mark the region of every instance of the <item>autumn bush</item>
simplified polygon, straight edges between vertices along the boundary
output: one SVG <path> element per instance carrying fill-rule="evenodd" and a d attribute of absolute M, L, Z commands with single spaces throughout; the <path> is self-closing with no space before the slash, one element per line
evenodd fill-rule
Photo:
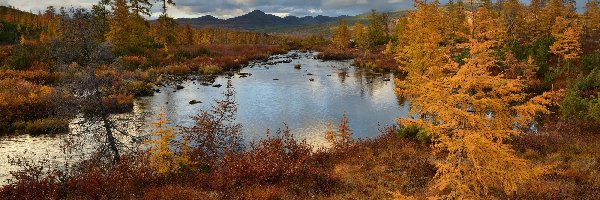
<path fill-rule="evenodd" d="M 128 70 L 144 69 L 148 67 L 150 63 L 148 61 L 146 57 L 138 56 L 122 56 L 118 58 L 123 69 Z"/>
<path fill-rule="evenodd" d="M 515 138 L 511 142 L 515 147 L 518 152 L 528 159 L 535 161 L 536 165 L 552 167 L 550 173 L 536 180 L 525 183 L 513 197 L 519 199 L 593 199 L 600 195 L 600 185 L 598 181 L 600 178 L 600 158 L 598 150 L 600 146 L 600 135 L 598 135 L 600 129 L 597 124 L 580 122 L 556 121 L 558 122 L 546 126 L 543 130 L 536 134 L 530 134 Z"/>
<path fill-rule="evenodd" d="M 172 58 L 174 62 L 182 62 L 184 61 L 193 59 L 200 56 L 210 56 L 212 52 L 208 49 L 203 47 L 191 46 L 185 46 L 183 47 L 179 47 L 174 50 Z"/>
<path fill-rule="evenodd" d="M 352 50 L 344 49 L 326 48 L 322 48 L 317 51 L 321 51 L 317 57 L 318 59 L 325 60 L 348 60 L 357 57 L 357 52 Z"/>
<path fill-rule="evenodd" d="M 102 102 L 103 106 L 112 112 L 121 113 L 132 111 L 133 107 L 134 95 L 122 94 L 113 94 L 102 98 Z"/>
<path fill-rule="evenodd" d="M 150 96 L 154 95 L 154 90 L 152 90 L 154 86 L 154 84 L 145 82 L 146 81 L 130 81 L 126 83 L 126 89 L 128 94 L 134 94 L 135 97 Z"/>
<path fill-rule="evenodd" d="M 64 119 L 48 118 L 44 119 L 39 119 L 31 121 L 20 121 L 12 123 L 12 130 L 19 134 L 43 135 L 46 134 L 56 134 L 67 133 L 69 130 L 69 121 Z"/>
<path fill-rule="evenodd" d="M 398 129 L 396 133 L 399 136 L 404 138 L 413 139 L 425 144 L 429 144 L 433 142 L 433 136 L 429 133 L 423 128 L 415 125 L 410 125 L 406 126 L 403 126 Z"/>
<path fill-rule="evenodd" d="M 382 53 L 382 51 L 376 50 L 374 51 L 367 51 L 363 53 L 359 54 L 360 55 L 354 59 L 354 65 L 361 68 L 371 69 L 377 71 L 384 72 L 382 71 L 389 72 L 396 72 L 398 71 L 397 67 L 399 64 L 393 56 L 389 56 Z"/>
<path fill-rule="evenodd" d="M 59 108 L 61 106 L 61 102 L 66 103 L 68 99 L 66 95 L 48 86 L 42 86 L 20 79 L 14 79 L 4 79 L 0 80 L 0 114 L 0 121 L 3 131 L 8 131 L 6 130 L 13 122 L 22 121 L 27 121 L 50 117 L 58 114 Z"/>
<path fill-rule="evenodd" d="M 597 68 L 600 68 L 600 52 L 594 52 L 590 54 L 583 55 L 580 62 L 580 69 L 586 71 L 590 71 Z"/>
<path fill-rule="evenodd" d="M 21 79 L 37 84 L 42 84 L 46 85 L 53 84 L 57 83 L 63 75 L 57 72 L 51 72 L 46 69 L 28 70 L 12 70 L 0 70 L 0 79 L 4 79 L 11 78 Z"/>
<path fill-rule="evenodd" d="M 192 70 L 192 69 L 189 65 L 181 64 L 173 64 L 168 66 L 163 69 L 164 73 L 171 74 L 175 74 L 182 75 L 190 73 Z"/>
<path fill-rule="evenodd" d="M 216 74 L 221 72 L 222 70 L 219 66 L 213 65 L 204 65 L 199 67 L 198 70 L 201 74 Z"/>
<path fill-rule="evenodd" d="M 326 174 L 321 174 L 327 171 L 326 169 L 319 169 L 312 159 L 312 148 L 304 141 L 296 141 L 287 129 L 276 132 L 276 136 L 271 136 L 267 132 L 267 138 L 252 144 L 249 150 L 245 153 L 231 154 L 227 154 L 224 158 L 222 164 L 215 173 L 219 174 L 225 188 L 234 188 L 246 185 L 278 184 L 288 180 L 304 180 L 309 182 L 318 176 L 325 176 L 319 178 L 328 178 Z"/>
<path fill-rule="evenodd" d="M 48 50 L 45 46 L 39 45 L 26 45 L 24 46 L 18 46 L 11 49 L 10 54 L 7 58 L 3 60 L 2 64 L 2 68 L 6 69 L 23 70 L 28 69 L 36 61 L 49 62 L 49 55 Z"/>

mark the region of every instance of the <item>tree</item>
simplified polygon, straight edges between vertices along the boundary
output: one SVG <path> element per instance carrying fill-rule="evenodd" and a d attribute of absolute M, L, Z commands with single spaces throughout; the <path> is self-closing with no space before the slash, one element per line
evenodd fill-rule
<path fill-rule="evenodd" d="M 447 9 L 446 11 L 448 30 L 452 35 L 453 33 L 453 37 L 459 37 L 467 31 L 466 28 L 466 22 L 467 18 L 465 12 L 466 14 L 466 10 L 462 1 L 455 2 L 451 0 L 447 5 Z"/>
<path fill-rule="evenodd" d="M 469 56 L 463 59 L 465 64 L 449 59 L 436 60 L 436 62 L 425 62 L 417 59 L 428 58 L 435 58 L 432 49 L 440 49 L 435 43 L 431 44 L 430 38 L 437 42 L 441 36 L 435 29 L 435 18 L 439 20 L 436 3 L 418 5 L 417 10 L 409 15 L 409 30 L 413 27 L 415 37 L 409 37 L 416 40 L 408 43 L 411 48 L 405 48 L 405 52 L 414 50 L 415 47 L 422 47 L 420 51 L 429 54 L 415 53 L 402 54 L 401 63 L 408 63 L 408 67 L 400 67 L 408 73 L 406 80 L 398 81 L 398 93 L 411 99 L 411 113 L 420 116 L 416 119 L 399 119 L 403 125 L 414 125 L 422 128 L 434 136 L 436 149 L 447 157 L 436 164 L 437 170 L 435 187 L 443 191 L 449 191 L 445 198 L 454 199 L 486 199 L 491 189 L 498 189 L 508 194 L 515 191 L 519 182 L 530 179 L 543 172 L 543 169 L 532 169 L 527 161 L 515 155 L 510 145 L 504 142 L 510 138 L 523 133 L 534 120 L 537 114 L 549 113 L 546 107 L 552 103 L 549 99 L 554 94 L 550 93 L 539 96 L 533 96 L 524 92 L 527 85 L 521 76 L 509 78 L 497 70 L 502 69 L 493 52 L 503 45 L 498 39 L 506 34 L 500 20 L 494 17 L 485 6 L 473 11 L 469 27 L 468 42 L 460 45 L 467 49 Z M 450 58 L 450 51 L 439 57 Z M 420 64 L 413 66 L 413 62 Z"/>
<path fill-rule="evenodd" d="M 186 24 L 181 32 L 179 42 L 183 45 L 193 45 L 194 43 L 194 31 L 189 24 Z"/>
<path fill-rule="evenodd" d="M 353 35 L 354 41 L 357 47 L 364 49 L 366 49 L 368 45 L 367 44 L 367 38 L 365 28 L 363 24 L 359 22 L 358 22 L 354 24 L 353 29 Z"/>
<path fill-rule="evenodd" d="M 59 28 L 63 31 L 61 35 L 50 43 L 52 55 L 56 61 L 57 68 L 66 74 L 61 87 L 65 91 L 73 92 L 75 105 L 65 107 L 65 112 L 74 115 L 81 113 L 83 115 L 84 121 L 79 124 L 83 130 L 79 135 L 75 135 L 76 138 L 85 138 L 83 142 L 89 143 L 89 138 L 99 139 L 98 144 L 101 144 L 98 151 L 101 159 L 108 158 L 113 165 L 120 161 L 121 151 L 120 147 L 123 143 L 118 139 L 118 135 L 128 138 L 127 134 L 118 130 L 110 116 L 109 107 L 104 103 L 106 98 L 115 89 L 112 80 L 97 75 L 95 70 L 99 67 L 114 62 L 114 58 L 111 52 L 110 46 L 99 42 L 94 36 L 97 26 L 92 14 L 84 9 L 71 9 L 69 14 L 64 14 Z"/>
<path fill-rule="evenodd" d="M 385 18 L 383 14 L 382 15 L 378 14 L 376 10 L 372 10 L 369 19 L 369 24 L 367 28 L 366 35 L 367 33 L 367 45 L 369 49 L 374 47 L 380 45 L 386 44 L 388 41 L 388 37 L 384 28 L 384 24 L 388 22 L 384 22 Z"/>
<path fill-rule="evenodd" d="M 524 5 L 518 0 L 509 0 L 501 2 L 501 12 L 500 14 L 503 20 L 503 24 L 507 27 L 505 28 L 510 40 L 518 41 L 524 39 L 526 35 L 527 26 L 526 21 L 526 9 Z"/>
<path fill-rule="evenodd" d="M 171 0 L 155 0 L 163 3 L 162 10 L 162 14 L 159 16 L 158 21 L 154 30 L 154 34 L 155 40 L 159 43 L 164 45 L 166 50 L 168 50 L 167 47 L 168 44 L 177 44 L 177 36 L 174 30 L 177 28 L 177 24 L 175 20 L 167 15 L 167 6 L 176 4 Z"/>
<path fill-rule="evenodd" d="M 45 35 L 47 39 L 46 41 L 48 41 L 57 37 L 60 35 L 60 30 L 59 28 L 61 16 L 56 13 L 56 9 L 52 6 L 48 6 L 43 16 L 43 18 L 45 22 L 47 27 Z"/>
<path fill-rule="evenodd" d="M 172 44 L 177 44 L 177 40 L 178 38 L 175 31 L 178 26 L 176 21 L 172 18 L 167 15 L 161 14 L 158 19 L 156 24 L 153 27 L 153 31 L 152 29 L 154 39 L 157 43 L 162 44 L 166 47 L 167 45 Z"/>
<path fill-rule="evenodd" d="M 340 19 L 339 21 L 339 25 L 336 30 L 333 40 L 334 45 L 339 49 L 345 49 L 349 47 L 350 45 L 350 41 L 351 35 L 345 20 L 344 19 Z"/>
<path fill-rule="evenodd" d="M 418 9 L 407 14 L 405 27 L 399 37 L 400 44 L 396 50 L 400 70 L 408 72 L 415 72 L 425 76 L 425 73 L 437 73 L 441 70 L 440 66 L 448 59 L 449 52 L 449 48 L 441 45 L 448 35 L 445 33 L 443 10 L 439 7 L 437 1 L 429 4 L 418 4 Z M 439 70 L 434 70 L 429 68 L 436 68 Z M 433 76 L 433 74 L 428 75 Z"/>
<path fill-rule="evenodd" d="M 354 140 L 352 136 L 352 132 L 350 129 L 349 125 L 349 121 L 346 115 L 343 115 L 338 125 L 337 130 L 333 130 L 333 126 L 330 122 L 328 129 L 328 130 L 325 134 L 326 139 L 336 148 L 346 148 L 350 146 L 354 143 Z"/>
<path fill-rule="evenodd" d="M 598 0 L 590 0 L 586 3 L 585 8 L 585 10 L 583 16 L 583 25 L 585 32 L 587 35 L 591 35 L 598 32 L 599 29 L 600 31 L 600 6 Z"/>
<path fill-rule="evenodd" d="M 149 1 L 150 0 L 128 0 L 132 11 L 134 15 L 139 15 L 137 16 L 145 15 L 149 16 L 152 14 L 150 13 L 152 5 Z M 117 1 L 119 0 L 115 0 Z"/>
<path fill-rule="evenodd" d="M 145 142 L 150 145 L 149 150 L 148 148 L 149 159 L 151 163 L 159 174 L 168 173 L 173 171 L 177 166 L 175 162 L 175 152 L 171 149 L 174 145 L 174 139 L 176 135 L 175 129 L 168 127 L 168 120 L 165 118 L 164 113 L 160 113 L 156 122 L 149 123 L 153 126 L 152 137 Z"/>
<path fill-rule="evenodd" d="M 167 11 L 167 7 L 168 5 L 172 5 L 175 6 L 175 4 L 173 0 L 156 0 L 157 2 L 161 2 L 163 3 L 162 10 L 162 14 L 165 15 L 166 15 Z"/>
<path fill-rule="evenodd" d="M 183 131 L 192 144 L 191 146 L 192 152 L 191 160 L 209 165 L 214 164 L 227 153 L 238 151 L 242 149 L 240 130 L 241 132 L 241 125 L 236 123 L 237 105 L 235 98 L 235 91 L 230 80 L 227 84 L 227 90 L 223 92 L 224 100 L 216 100 L 216 106 L 215 104 L 209 112 L 205 110 L 193 118 L 196 124 L 192 127 L 186 127 Z"/>
<path fill-rule="evenodd" d="M 95 37 L 98 41 L 99 42 L 105 42 L 106 40 L 106 34 L 109 30 L 109 17 L 110 13 L 103 4 L 97 4 L 92 6 L 92 10 L 91 11 L 97 27 L 95 32 L 94 33 Z"/>
<path fill-rule="evenodd" d="M 562 65 L 561 64 L 561 58 L 565 60 L 570 60 L 578 58 L 582 51 L 580 40 L 581 36 L 581 28 L 575 21 L 569 22 L 570 21 L 560 16 L 556 18 L 554 26 L 552 28 L 552 35 L 555 39 L 555 41 L 550 47 L 551 52 L 559 56 L 558 61 L 558 66 Z"/>
<path fill-rule="evenodd" d="M 115 0 L 113 7 L 113 14 L 109 22 L 110 26 L 109 30 L 106 35 L 107 40 L 114 45 L 114 50 L 117 55 L 139 52 L 150 46 L 152 41 L 148 34 L 148 28 L 144 18 L 137 14 L 133 14 L 129 12 L 130 6 L 128 6 L 125 0 Z"/>
<path fill-rule="evenodd" d="M 391 41 L 389 42 L 387 42 L 389 43 L 385 45 L 385 48 L 383 53 L 385 54 L 383 55 L 389 55 L 387 56 L 394 55 L 395 51 L 395 44 Z"/>

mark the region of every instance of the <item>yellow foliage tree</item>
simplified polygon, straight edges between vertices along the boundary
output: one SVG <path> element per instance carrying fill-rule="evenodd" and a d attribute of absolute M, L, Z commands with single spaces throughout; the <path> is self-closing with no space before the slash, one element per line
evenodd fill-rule
<path fill-rule="evenodd" d="M 550 93 L 533 97 L 524 92 L 527 82 L 522 76 L 507 77 L 502 73 L 498 73 L 502 68 L 493 54 L 494 49 L 499 48 L 507 33 L 501 20 L 485 7 L 481 7 L 471 13 L 469 27 L 470 32 L 467 36 L 468 42 L 462 45 L 468 51 L 469 57 L 464 59 L 464 64 L 458 63 L 451 59 L 447 59 L 430 62 L 418 61 L 420 66 L 411 67 L 399 66 L 409 74 L 406 80 L 398 81 L 397 92 L 411 99 L 411 111 L 419 119 L 399 119 L 401 124 L 411 124 L 423 127 L 434 135 L 437 140 L 434 147 L 447 158 L 436 163 L 437 169 L 435 187 L 443 191 L 450 190 L 445 196 L 452 199 L 488 199 L 490 190 L 497 189 L 509 193 L 516 191 L 518 183 L 528 180 L 542 173 L 544 169 L 532 169 L 527 161 L 515 155 L 510 145 L 505 143 L 507 139 L 520 134 L 533 122 L 537 114 L 549 113 L 546 107 L 553 102 L 547 99 L 555 94 Z M 424 34 L 417 34 L 416 41 L 408 41 L 412 46 L 433 46 L 426 38 L 441 38 L 440 32 L 430 31 L 434 24 L 422 23 L 429 18 L 415 16 L 435 15 L 436 5 L 421 4 L 412 16 L 416 24 L 414 31 Z M 432 58 L 425 56 L 404 57 L 401 63 L 410 63 L 412 59 Z M 439 57 L 449 58 L 448 51 Z M 423 47 L 422 52 L 429 50 Z"/>
<path fill-rule="evenodd" d="M 552 35 L 555 39 L 555 41 L 550 47 L 551 52 L 559 56 L 558 65 L 561 66 L 561 58 L 566 60 L 570 60 L 578 58 L 582 52 L 582 49 L 580 41 L 582 31 L 580 26 L 574 21 L 570 22 L 570 21 L 560 16 L 556 18 L 556 21 L 552 29 Z"/>
<path fill-rule="evenodd" d="M 339 49 L 345 49 L 349 47 L 350 43 L 351 35 L 345 20 L 344 19 L 340 19 L 339 21 L 339 25 L 336 30 L 333 40 L 334 45 Z"/>
<path fill-rule="evenodd" d="M 401 43 L 396 50 L 397 58 L 400 65 L 400 69 L 407 72 L 413 72 L 417 74 L 434 77 L 441 74 L 441 67 L 443 63 L 449 59 L 449 48 L 441 45 L 446 39 L 447 34 L 444 30 L 447 28 L 443 26 L 444 22 L 443 8 L 439 7 L 437 2 L 427 4 L 423 3 L 417 4 L 417 10 L 406 15 L 406 23 L 402 33 L 398 36 Z"/>
<path fill-rule="evenodd" d="M 353 35 L 354 41 L 357 47 L 364 49 L 367 48 L 368 44 L 367 43 L 367 37 L 364 25 L 362 23 L 358 22 L 359 23 L 355 23 L 352 29 L 353 29 Z"/>
<path fill-rule="evenodd" d="M 583 25 L 585 29 L 586 34 L 590 35 L 597 32 L 600 28 L 600 6 L 598 0 L 590 0 L 586 3 L 585 7 L 585 11 L 583 15 Z"/>
<path fill-rule="evenodd" d="M 327 125 L 329 126 L 327 131 L 325 134 L 326 138 L 334 147 L 339 148 L 345 148 L 351 146 L 354 142 L 352 135 L 353 134 L 349 126 L 349 121 L 346 115 L 342 115 L 344 116 L 340 119 L 340 123 L 338 124 L 337 131 L 333 129 L 333 125 L 331 124 Z"/>
<path fill-rule="evenodd" d="M 509 39 L 517 41 L 524 39 L 526 35 L 528 27 L 526 21 L 526 10 L 525 6 L 518 0 L 508 0 L 504 1 L 500 4 L 501 8 L 501 15 L 504 25 L 506 25 L 506 31 Z"/>
<path fill-rule="evenodd" d="M 106 35 L 107 40 L 114 45 L 114 51 L 118 54 L 126 54 L 135 51 L 142 51 L 151 44 L 152 40 L 148 33 L 149 33 L 147 24 L 143 17 L 138 14 L 130 13 L 130 6 L 128 6 L 125 0 L 115 0 L 113 7 L 113 15 L 109 22 L 110 28 Z"/>
<path fill-rule="evenodd" d="M 155 127 L 152 133 L 154 137 L 153 139 L 149 139 L 145 142 L 150 145 L 148 152 L 150 156 L 150 161 L 160 175 L 161 174 L 171 172 L 177 167 L 175 161 L 175 152 L 171 148 L 175 145 L 173 140 L 176 135 L 173 128 L 168 127 L 168 120 L 165 118 L 164 113 L 160 113 L 156 122 L 149 123 Z"/>

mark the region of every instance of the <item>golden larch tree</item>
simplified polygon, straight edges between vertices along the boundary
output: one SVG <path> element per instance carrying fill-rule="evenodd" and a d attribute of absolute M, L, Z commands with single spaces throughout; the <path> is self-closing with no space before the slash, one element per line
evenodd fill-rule
<path fill-rule="evenodd" d="M 506 37 L 505 24 L 484 6 L 472 11 L 468 27 L 470 31 L 466 36 L 469 41 L 461 45 L 468 50 L 469 57 L 463 59 L 464 65 L 451 59 L 445 59 L 432 63 L 420 62 L 422 66 L 414 67 L 400 67 L 408 73 L 406 80 L 398 81 L 397 93 L 411 99 L 411 112 L 418 119 L 399 119 L 402 125 L 415 125 L 428 131 L 436 138 L 435 145 L 437 152 L 445 155 L 445 159 L 436 162 L 437 172 L 434 185 L 438 190 L 450 192 L 443 195 L 447 198 L 458 199 L 487 199 L 492 189 L 503 191 L 508 194 L 516 191 L 518 183 L 528 180 L 542 173 L 544 169 L 532 169 L 530 163 L 514 154 L 514 150 L 505 141 L 524 132 L 539 114 L 549 113 L 546 107 L 553 102 L 547 99 L 554 94 L 547 94 L 533 97 L 525 92 L 527 81 L 521 76 L 510 77 L 505 76 L 499 63 L 494 55 L 494 50 L 502 46 L 501 39 Z M 432 14 L 436 4 L 420 4 L 410 17 L 421 15 L 426 16 Z M 417 25 L 427 28 L 422 21 L 433 18 L 415 18 L 408 24 L 413 24 L 416 31 L 420 31 Z M 417 43 L 425 44 L 430 42 L 424 39 L 432 36 L 428 34 L 418 34 Z M 421 55 L 404 59 L 425 59 Z M 443 58 L 450 58 L 449 52 L 444 52 Z M 399 60 L 404 64 L 407 60 Z"/>
<path fill-rule="evenodd" d="M 339 23 L 339 24 L 335 32 L 335 34 L 333 38 L 333 42 L 337 49 L 345 49 L 349 47 L 350 45 L 351 39 L 351 35 L 345 20 L 340 18 Z"/>
<path fill-rule="evenodd" d="M 155 167 L 156 171 L 160 174 L 172 172 L 177 166 L 175 162 L 176 157 L 175 153 L 172 149 L 175 143 L 174 141 L 175 135 L 176 137 L 175 129 L 168 127 L 168 121 L 165 117 L 164 113 L 160 113 L 156 122 L 149 123 L 155 128 L 152 132 L 153 139 L 152 137 L 145 142 L 150 146 L 148 150 L 149 158 L 150 163 Z"/>
<path fill-rule="evenodd" d="M 556 18 L 551 34 L 555 39 L 555 41 L 550 47 L 551 52 L 559 56 L 558 61 L 558 66 L 562 65 L 561 64 L 561 60 L 572 60 L 578 58 L 582 52 L 582 47 L 580 42 L 582 29 L 577 22 L 573 20 L 571 21 L 560 16 Z"/>
<path fill-rule="evenodd" d="M 598 0 L 589 0 L 586 4 L 584 13 L 582 17 L 583 19 L 583 26 L 587 35 L 592 35 L 593 33 L 597 33 L 600 28 L 600 6 Z"/>
<path fill-rule="evenodd" d="M 333 130 L 333 126 L 331 123 L 328 125 L 328 129 L 325 134 L 327 140 L 336 148 L 346 148 L 350 146 L 354 143 L 353 134 L 349 126 L 349 121 L 346 115 L 343 115 L 338 125 L 337 130 Z"/>
<path fill-rule="evenodd" d="M 359 48 L 365 49 L 366 47 L 367 49 L 367 38 L 365 28 L 363 24 L 359 22 L 355 23 L 352 29 L 353 31 L 353 37 L 355 45 Z"/>

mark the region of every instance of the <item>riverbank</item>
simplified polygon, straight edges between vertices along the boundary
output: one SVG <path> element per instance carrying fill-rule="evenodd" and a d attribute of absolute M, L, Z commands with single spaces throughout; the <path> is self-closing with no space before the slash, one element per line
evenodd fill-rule
<path fill-rule="evenodd" d="M 328 145 L 322 134 L 327 128 L 330 121 L 337 121 L 339 117 L 345 114 L 351 121 L 350 128 L 355 131 L 355 138 L 373 138 L 379 135 L 378 129 L 395 123 L 396 118 L 405 116 L 408 104 L 400 101 L 394 92 L 395 87 L 394 75 L 389 73 L 374 73 L 369 70 L 353 67 L 351 60 L 343 61 L 323 61 L 315 58 L 316 52 L 291 51 L 286 54 L 272 56 L 266 60 L 257 60 L 239 71 L 227 72 L 221 75 L 175 75 L 163 76 L 163 84 L 153 87 L 157 92 L 152 96 L 135 98 L 132 112 L 111 115 L 115 125 L 115 130 L 125 131 L 128 135 L 147 136 L 153 128 L 149 125 L 160 113 L 173 122 L 169 125 L 188 127 L 196 125 L 190 116 L 196 116 L 211 109 L 216 103 L 213 99 L 222 99 L 229 80 L 235 89 L 238 107 L 236 122 L 242 124 L 241 131 L 247 143 L 266 137 L 264 133 L 268 129 L 274 130 L 282 127 L 286 123 L 298 140 L 306 140 L 309 144 L 320 147 Z M 24 156 L 36 161 L 46 158 L 52 161 L 64 162 L 60 158 L 64 157 L 59 145 L 44 145 L 69 143 L 63 139 L 71 135 L 83 135 L 93 133 L 102 133 L 102 130 L 91 130 L 85 118 L 79 116 L 70 122 L 71 134 L 59 134 L 52 137 L 30 137 L 26 135 L 0 138 L 0 153 L 17 157 Z M 11 166 L 6 158 L 0 157 L 0 183 L 11 177 L 9 172 L 20 168 Z M 74 154 L 91 154 L 102 140 L 85 141 L 91 147 L 73 149 Z M 69 159 L 70 162 L 77 162 L 82 159 Z M 172 78 L 180 81 L 165 81 Z M 37 147 L 30 150 L 29 144 Z M 300 69 L 295 68 L 297 64 L 301 65 Z M 45 158 L 46 152 L 51 152 Z"/>
<path fill-rule="evenodd" d="M 185 76 L 194 75 L 212 76 L 227 71 L 238 70 L 253 60 L 263 60 L 268 58 L 272 55 L 285 53 L 290 49 L 279 45 L 212 45 L 208 46 L 186 46 L 170 47 L 171 51 L 166 52 L 162 49 L 148 50 L 145 54 L 130 56 L 121 56 L 112 64 L 98 67 L 95 71 L 98 77 L 111 82 L 109 93 L 105 94 L 102 101 L 104 106 L 112 113 L 119 113 L 130 112 L 133 107 L 133 100 L 138 97 L 154 95 L 154 86 L 186 80 Z M 72 82 L 77 73 L 59 67 L 53 66 L 49 60 L 31 58 L 22 70 L 0 69 L 0 110 L 0 135 L 25 134 L 47 134 L 64 133 L 69 124 L 57 119 L 70 119 L 75 115 L 64 108 L 75 108 L 72 91 L 64 87 L 65 83 Z M 12 55 L 8 54 L 6 62 L 22 59 L 19 54 Z M 44 46 L 33 46 L 29 48 L 38 48 L 43 52 Z"/>
<path fill-rule="evenodd" d="M 162 175 L 156 175 L 143 159 L 124 159 L 117 167 L 106 170 L 89 163 L 78 172 L 71 174 L 55 174 L 43 178 L 25 177 L 20 181 L 0 189 L 0 199 L 25 199 L 43 196 L 54 199 L 69 198 L 91 199 L 106 198 L 163 199 L 284 199 L 297 198 L 342 199 L 352 198 L 365 199 L 422 199 L 444 193 L 429 189 L 433 186 L 432 178 L 435 174 L 435 162 L 441 158 L 439 154 L 433 154 L 430 145 L 424 144 L 413 138 L 404 138 L 397 135 L 392 128 L 377 139 L 358 141 L 350 147 L 311 152 L 306 150 L 306 143 L 277 137 L 262 141 L 249 151 L 231 155 L 217 165 L 210 168 L 194 168 Z M 554 126 L 548 127 L 536 134 L 526 134 L 511 141 L 518 154 L 533 162 L 536 167 L 548 167 L 548 173 L 537 179 L 521 183 L 518 191 L 508 197 L 496 192 L 498 198 L 523 199 L 592 199 L 600 195 L 599 140 L 597 134 L 591 134 L 576 126 L 559 122 Z M 567 130 L 579 130 L 567 134 Z"/>
<path fill-rule="evenodd" d="M 318 55 L 318 59 L 327 60 L 345 60 L 354 59 L 354 66 L 379 72 L 383 72 L 402 73 L 398 68 L 399 64 L 396 59 L 392 56 L 385 54 L 385 46 L 377 46 L 370 50 L 365 49 L 353 48 L 341 49 L 335 48 L 331 46 L 314 46 L 310 48 L 322 53 Z"/>

